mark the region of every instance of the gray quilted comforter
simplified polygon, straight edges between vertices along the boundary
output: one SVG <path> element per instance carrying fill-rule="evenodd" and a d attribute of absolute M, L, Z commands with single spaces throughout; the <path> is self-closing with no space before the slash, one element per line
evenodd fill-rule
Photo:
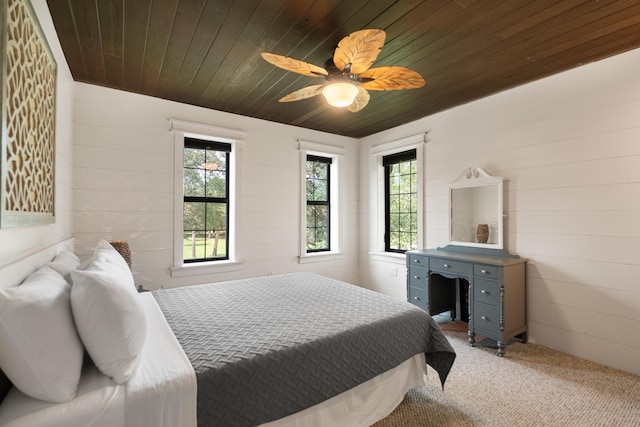
<path fill-rule="evenodd" d="M 332 397 L 398 365 L 405 360 L 421 352 L 425 352 L 427 363 L 437 371 L 443 384 L 455 358 L 455 353 L 437 324 L 423 311 L 410 304 L 355 286 L 310 273 L 296 273 L 154 291 L 154 296 L 195 370 L 198 390 L 197 407 L 198 426 L 252 426 L 287 416 Z"/>

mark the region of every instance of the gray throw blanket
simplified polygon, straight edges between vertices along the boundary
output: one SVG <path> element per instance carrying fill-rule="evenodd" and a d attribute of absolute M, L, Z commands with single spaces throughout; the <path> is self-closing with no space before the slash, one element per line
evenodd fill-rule
<path fill-rule="evenodd" d="M 287 416 L 335 396 L 392 368 L 414 355 L 425 352 L 427 363 L 437 371 L 443 384 L 455 358 L 455 353 L 435 321 L 423 311 L 408 303 L 352 285 L 310 273 L 296 273 L 154 291 L 154 296 L 195 370 L 198 389 L 197 409 L 199 426 L 253 426 Z"/>

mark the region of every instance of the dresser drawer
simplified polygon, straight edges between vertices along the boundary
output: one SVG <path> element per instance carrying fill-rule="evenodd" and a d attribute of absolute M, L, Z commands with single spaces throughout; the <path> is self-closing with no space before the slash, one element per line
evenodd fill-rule
<path fill-rule="evenodd" d="M 434 272 L 453 273 L 466 276 L 470 276 L 472 271 L 472 265 L 473 264 L 459 261 L 453 261 L 446 259 L 431 258 L 429 262 L 430 270 Z"/>
<path fill-rule="evenodd" d="M 426 288 L 427 284 L 427 269 L 420 267 L 410 267 L 408 270 L 408 281 L 409 285 L 418 288 Z"/>
<path fill-rule="evenodd" d="M 489 331 L 494 332 L 499 330 L 499 323 L 498 310 L 496 306 L 491 306 L 480 303 L 476 303 L 473 308 L 473 312 L 474 324 L 475 328 L 483 329 Z"/>
<path fill-rule="evenodd" d="M 498 279 L 499 267 L 492 265 L 474 264 L 474 276 L 479 277 L 496 280 Z"/>
<path fill-rule="evenodd" d="M 499 299 L 498 281 L 482 279 L 474 279 L 474 299 L 475 301 L 490 305 L 497 306 Z"/>
<path fill-rule="evenodd" d="M 428 269 L 429 262 L 429 258 L 423 255 L 412 254 L 408 254 L 407 257 L 407 265 L 408 267 L 415 266 L 424 267 L 422 268 Z"/>
<path fill-rule="evenodd" d="M 413 304 L 426 311 L 427 311 L 427 305 L 428 301 L 427 292 L 426 288 L 416 288 L 409 286 L 408 289 L 408 301 Z"/>

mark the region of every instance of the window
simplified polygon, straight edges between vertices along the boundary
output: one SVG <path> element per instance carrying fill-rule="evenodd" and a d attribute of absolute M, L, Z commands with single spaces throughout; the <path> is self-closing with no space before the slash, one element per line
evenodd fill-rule
<path fill-rule="evenodd" d="M 230 180 L 229 176 L 231 144 L 188 137 L 184 137 L 183 168 L 183 262 L 188 263 L 229 259 L 229 242 L 230 238 L 229 221 L 229 196 Z"/>
<path fill-rule="evenodd" d="M 299 263 L 329 262 L 343 259 L 344 254 L 340 252 L 344 244 L 345 216 L 341 211 L 345 205 L 342 199 L 345 193 L 340 187 L 346 184 L 341 179 L 344 175 L 342 168 L 344 163 L 344 148 L 336 145 L 306 141 L 299 141 L 300 161 L 300 235 Z"/>
<path fill-rule="evenodd" d="M 308 253 L 312 252 L 329 251 L 331 248 L 330 235 L 331 237 L 331 214 L 330 196 L 331 180 L 331 168 L 332 158 L 311 155 L 307 155 L 306 168 L 306 244 Z"/>
<path fill-rule="evenodd" d="M 403 253 L 409 250 L 418 249 L 418 202 L 416 149 L 383 156 L 382 163 L 384 170 L 385 218 L 385 251 Z"/>

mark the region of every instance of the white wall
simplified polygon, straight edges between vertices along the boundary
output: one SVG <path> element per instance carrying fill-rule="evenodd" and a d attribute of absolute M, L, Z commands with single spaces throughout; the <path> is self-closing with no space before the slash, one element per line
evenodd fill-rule
<path fill-rule="evenodd" d="M 73 91 L 74 83 L 58 41 L 48 9 L 44 0 L 33 0 L 33 6 L 57 63 L 56 114 L 55 151 L 55 223 L 48 225 L 16 228 L 10 229 L 0 229 L 0 268 L 25 258 L 41 250 L 55 245 L 71 237 L 73 228 L 71 207 L 72 195 L 72 133 Z"/>
<path fill-rule="evenodd" d="M 74 206 L 76 247 L 79 255 L 86 257 L 99 239 L 125 239 L 130 244 L 136 281 L 152 289 L 303 270 L 321 273 L 338 279 L 358 283 L 356 223 L 357 168 L 358 140 L 298 128 L 85 84 L 76 84 L 74 154 Z M 243 264 L 241 271 L 172 279 L 169 270 L 173 262 L 174 160 L 174 139 L 170 131 L 169 118 L 238 130 L 246 134 L 239 171 L 241 175 L 238 255 Z M 298 140 L 335 145 L 345 148 L 345 166 L 340 188 L 344 193 L 344 259 L 300 265 L 298 259 L 300 244 L 301 176 Z"/>
<path fill-rule="evenodd" d="M 640 73 L 640 49 L 486 98 L 364 139 L 361 154 L 361 165 L 366 165 L 369 147 L 428 130 L 429 141 L 426 146 L 426 247 L 438 247 L 447 244 L 447 184 L 458 176 L 464 168 L 477 165 L 496 175 L 505 177 L 506 249 L 528 259 L 527 274 L 527 317 L 531 341 L 640 375 L 640 256 Z M 366 254 L 371 245 L 364 230 L 373 225 L 369 204 L 373 190 L 365 179 L 369 171 L 361 167 L 361 216 L 362 283 L 402 298 L 406 297 L 405 284 L 406 270 L 396 278 L 389 276 L 388 261 L 379 261 Z M 425 96 L 430 96 L 426 85 Z"/>

